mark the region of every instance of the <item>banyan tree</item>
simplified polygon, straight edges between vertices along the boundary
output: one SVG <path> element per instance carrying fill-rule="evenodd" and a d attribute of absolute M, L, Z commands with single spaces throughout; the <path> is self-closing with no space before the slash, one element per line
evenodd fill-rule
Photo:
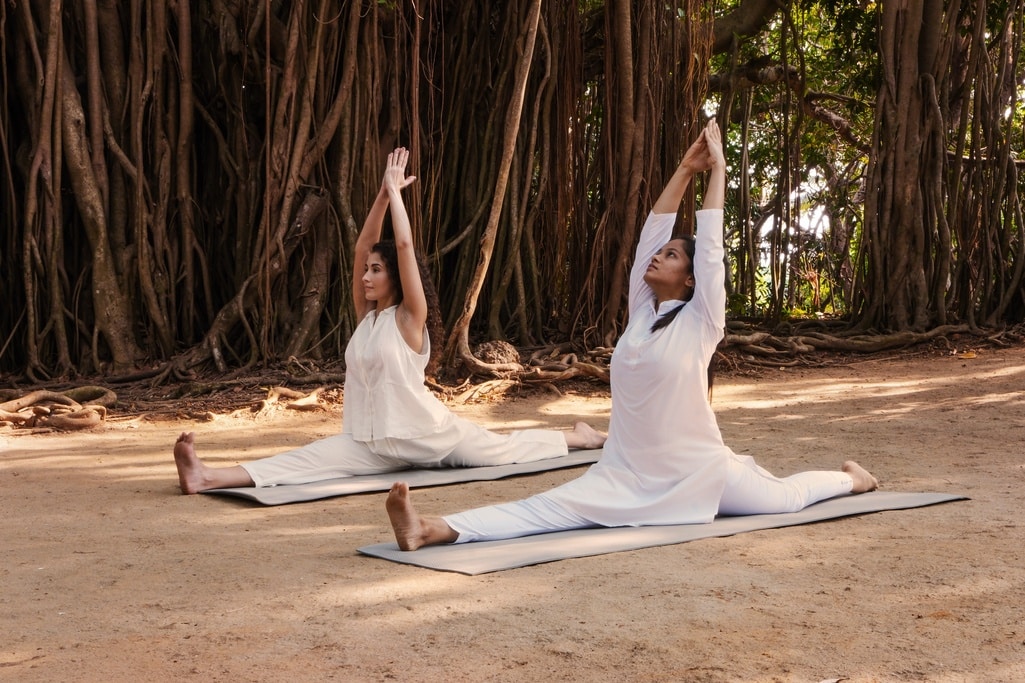
<path fill-rule="evenodd" d="M 718 115 L 728 133 L 730 342 L 769 355 L 815 348 L 875 348 L 957 330 L 1011 330 L 1024 319 L 1021 192 L 1023 8 L 1016 2 L 907 1 L 890 3 L 672 0 L 668 2 L 463 2 L 267 1 L 20 0 L 0 4 L 0 222 L 0 372 L 35 381 L 80 374 L 175 378 L 205 367 L 225 371 L 293 359 L 338 360 L 355 324 L 347 290 L 353 240 L 376 192 L 387 150 L 409 146 L 416 183 L 406 191 L 415 229 L 442 296 L 447 366 L 495 369 L 472 355 L 475 341 L 503 339 L 521 347 L 604 348 L 614 343 L 624 321 L 625 276 L 636 235 L 654 196 L 705 118 Z M 690 201 L 680 215 L 680 230 L 689 230 Z"/>

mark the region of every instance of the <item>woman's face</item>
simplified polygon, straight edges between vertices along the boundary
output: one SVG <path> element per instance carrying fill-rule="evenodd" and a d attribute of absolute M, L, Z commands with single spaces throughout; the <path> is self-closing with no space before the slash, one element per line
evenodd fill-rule
<path fill-rule="evenodd" d="M 364 295 L 366 299 L 387 306 L 394 296 L 395 288 L 388 273 L 384 262 L 379 253 L 371 252 L 368 256 L 362 281 L 364 289 Z"/>
<path fill-rule="evenodd" d="M 691 259 L 684 250 L 684 241 L 678 238 L 669 241 L 653 256 L 644 274 L 644 280 L 661 299 L 684 299 L 687 292 L 694 287 L 693 266 Z"/>

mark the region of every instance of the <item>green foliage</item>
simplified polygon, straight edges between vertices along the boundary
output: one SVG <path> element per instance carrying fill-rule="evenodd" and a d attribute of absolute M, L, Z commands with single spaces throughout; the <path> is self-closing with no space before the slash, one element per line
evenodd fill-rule
<path fill-rule="evenodd" d="M 749 187 L 736 187 L 749 201 L 748 215 L 735 217 L 752 225 L 785 225 L 784 232 L 773 234 L 766 228 L 757 237 L 758 263 L 746 266 L 756 269 L 754 298 L 757 310 L 747 313 L 761 315 L 794 310 L 818 312 L 825 301 L 832 310 L 848 310 L 843 279 L 849 277 L 851 231 L 862 223 L 864 189 L 862 184 L 871 140 L 879 67 L 875 47 L 878 5 L 836 0 L 796 3 L 776 15 L 766 31 L 740 42 L 735 53 L 717 55 L 712 62 L 714 74 L 745 73 L 751 79 L 776 72 L 775 80 L 754 83 L 733 92 L 727 149 L 728 159 L 737 164 L 745 151 Z M 735 239 L 731 245 L 731 263 L 740 264 L 746 257 Z M 750 289 L 735 268 L 736 290 Z M 791 78 L 777 77 L 786 67 L 791 70 Z M 721 15 L 730 12 L 737 3 L 721 7 Z M 751 291 L 743 295 L 744 306 L 750 306 Z M 746 126 L 747 138 L 742 140 L 741 121 Z M 771 282 L 773 271 L 783 281 Z"/>
<path fill-rule="evenodd" d="M 739 317 L 748 315 L 748 301 L 745 293 L 733 292 L 727 296 L 727 317 Z"/>
<path fill-rule="evenodd" d="M 878 82 L 877 35 L 880 5 L 875 2 L 851 2 L 847 0 L 820 0 L 807 4 L 806 13 L 811 16 L 818 16 L 822 21 L 811 23 L 805 37 L 809 43 L 815 45 L 826 63 L 834 66 L 831 70 L 816 70 L 825 80 L 835 80 L 840 92 L 874 92 Z"/>

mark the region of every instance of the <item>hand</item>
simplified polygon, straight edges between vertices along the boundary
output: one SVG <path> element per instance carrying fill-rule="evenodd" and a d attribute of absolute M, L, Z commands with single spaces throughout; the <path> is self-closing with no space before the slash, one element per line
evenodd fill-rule
<path fill-rule="evenodd" d="M 387 165 L 382 182 L 382 187 L 386 190 L 394 189 L 400 191 L 407 186 L 411 184 L 416 180 L 415 176 L 405 176 L 405 170 L 409 157 L 409 150 L 400 147 L 396 149 L 388 155 Z"/>
<path fill-rule="evenodd" d="M 689 147 L 680 163 L 681 168 L 689 171 L 693 176 L 712 167 L 712 160 L 709 154 L 708 144 L 705 131 L 703 130 L 695 141 Z"/>
<path fill-rule="evenodd" d="M 705 194 L 702 206 L 703 209 L 723 209 L 725 200 L 726 168 L 721 133 L 716 121 L 713 119 L 708 122 L 703 133 L 707 146 L 709 158 L 711 162 L 711 172 L 705 190 Z"/>
<path fill-rule="evenodd" d="M 709 120 L 703 132 L 703 137 L 706 142 L 708 154 L 710 162 L 710 168 L 725 168 L 725 160 L 721 132 L 714 118 Z"/>

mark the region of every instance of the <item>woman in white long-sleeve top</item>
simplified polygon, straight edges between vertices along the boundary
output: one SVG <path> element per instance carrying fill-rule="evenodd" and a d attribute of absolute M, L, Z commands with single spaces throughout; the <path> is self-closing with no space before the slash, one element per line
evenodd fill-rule
<path fill-rule="evenodd" d="M 346 348 L 345 411 L 342 432 L 272 457 L 228 467 L 210 467 L 196 455 L 193 433 L 182 433 L 173 449 L 181 491 L 188 494 L 216 488 L 300 484 L 341 477 L 383 473 L 411 468 L 472 467 L 536 461 L 565 455 L 570 448 L 600 448 L 606 436 L 580 421 L 569 431 L 527 429 L 501 435 L 455 415 L 425 387 L 425 371 L 432 356 L 429 319 L 433 312 L 439 322 L 432 326 L 440 330 L 437 296 L 416 254 L 411 226 L 400 192 L 416 179 L 405 174 L 410 152 L 399 147 L 390 154 L 381 187 L 355 245 L 352 284 L 354 306 L 360 322 Z M 390 210 L 394 240 L 380 241 L 385 216 Z"/>
<path fill-rule="evenodd" d="M 580 477 L 554 489 L 520 501 L 475 509 L 441 518 L 419 516 L 411 503 L 407 486 L 398 482 L 390 492 L 386 507 L 400 548 L 408 550 L 435 543 L 501 539 L 575 528 L 708 523 L 718 514 L 727 515 L 791 512 L 827 498 L 875 489 L 878 481 L 857 464 L 848 460 L 839 471 L 804 472 L 781 480 L 754 463 L 752 457 L 736 455 L 724 443 L 708 398 L 707 369 L 725 328 L 723 224 L 725 165 L 720 130 L 713 119 L 690 148 L 655 204 L 642 230 L 630 278 L 629 321 L 611 360 L 612 405 L 609 432 L 601 459 Z M 702 209 L 697 212 L 697 238 L 671 237 L 676 213 L 685 190 L 695 173 L 711 169 Z"/>

